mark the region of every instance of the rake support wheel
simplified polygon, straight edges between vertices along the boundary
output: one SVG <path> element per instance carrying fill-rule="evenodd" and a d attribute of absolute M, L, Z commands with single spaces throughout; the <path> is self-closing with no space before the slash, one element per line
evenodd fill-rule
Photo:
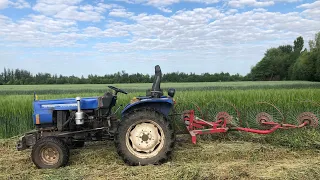
<path fill-rule="evenodd" d="M 226 120 L 227 124 L 231 123 L 232 117 L 226 112 L 218 112 L 216 116 L 216 121 L 222 120 L 222 121 Z"/>
<path fill-rule="evenodd" d="M 260 126 L 260 127 L 264 129 L 268 129 L 271 127 L 268 125 L 262 124 L 265 122 L 273 122 L 273 117 L 269 114 L 265 112 L 261 112 L 257 114 L 256 117 L 256 121 Z"/>
<path fill-rule="evenodd" d="M 318 119 L 315 114 L 314 114 L 310 112 L 304 112 L 300 114 L 299 114 L 297 119 L 299 124 L 300 125 L 307 121 L 308 122 L 307 126 L 309 126 L 314 127 L 314 128 L 318 126 Z"/>

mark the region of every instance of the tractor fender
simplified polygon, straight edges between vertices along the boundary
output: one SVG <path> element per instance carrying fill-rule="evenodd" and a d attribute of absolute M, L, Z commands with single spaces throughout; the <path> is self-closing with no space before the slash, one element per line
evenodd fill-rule
<path fill-rule="evenodd" d="M 151 99 L 143 99 L 134 103 L 130 104 L 129 104 L 123 109 L 121 113 L 122 117 L 128 112 L 132 111 L 133 109 L 145 107 L 151 108 L 161 113 L 166 117 L 167 117 L 170 112 L 170 111 L 174 104 L 174 101 L 170 98 L 153 98 Z"/>

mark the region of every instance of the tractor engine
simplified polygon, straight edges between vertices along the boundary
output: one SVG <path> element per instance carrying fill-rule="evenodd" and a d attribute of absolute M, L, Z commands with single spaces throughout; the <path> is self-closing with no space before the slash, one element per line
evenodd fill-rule
<path fill-rule="evenodd" d="M 105 93 L 104 96 L 89 98 L 83 98 L 77 97 L 74 99 L 48 100 L 34 101 L 34 121 L 37 129 L 42 131 L 46 135 L 55 134 L 63 132 L 69 141 L 83 141 L 88 139 L 93 140 L 100 140 L 103 138 L 112 139 L 117 126 L 118 120 L 111 112 L 112 107 L 116 105 L 116 96 L 111 93 Z"/>

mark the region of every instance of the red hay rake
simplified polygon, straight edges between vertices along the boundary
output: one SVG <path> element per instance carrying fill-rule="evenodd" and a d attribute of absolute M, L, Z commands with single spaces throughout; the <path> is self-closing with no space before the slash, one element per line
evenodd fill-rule
<path fill-rule="evenodd" d="M 273 120 L 273 116 L 265 112 L 261 112 L 256 115 L 256 122 L 265 129 L 258 129 L 245 127 L 241 127 L 236 125 L 231 124 L 232 116 L 229 115 L 228 112 L 222 111 L 217 113 L 215 117 L 214 121 L 208 121 L 204 120 L 204 116 L 202 111 L 199 106 L 195 105 L 197 109 L 200 113 L 202 117 L 200 118 L 195 115 L 195 110 L 187 110 L 182 113 L 182 119 L 186 126 L 186 127 L 190 134 L 192 139 L 192 143 L 196 144 L 197 139 L 197 135 L 206 134 L 225 133 L 229 131 L 242 131 L 251 133 L 262 134 L 268 134 L 272 133 L 278 129 L 286 129 L 301 128 L 306 126 L 317 127 L 318 123 L 318 119 L 314 113 L 310 112 L 306 112 L 300 113 L 297 118 L 299 125 L 287 124 L 283 115 L 277 107 L 270 103 L 264 102 L 259 102 L 256 104 L 264 104 L 272 106 L 280 115 L 282 120 L 281 123 L 276 122 Z M 230 103 L 235 109 L 237 114 L 238 119 L 241 123 L 240 113 L 235 107 L 235 106 Z"/>

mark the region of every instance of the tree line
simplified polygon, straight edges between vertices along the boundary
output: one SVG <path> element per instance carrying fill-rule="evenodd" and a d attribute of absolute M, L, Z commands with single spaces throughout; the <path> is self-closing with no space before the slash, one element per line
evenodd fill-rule
<path fill-rule="evenodd" d="M 282 45 L 276 48 L 271 48 L 267 50 L 262 60 L 252 67 L 251 72 L 245 77 L 251 80 L 299 80 L 316 81 L 320 81 L 320 31 L 315 36 L 314 40 L 310 40 L 308 43 L 308 50 L 304 44 L 304 40 L 301 36 L 295 39 L 292 45 Z"/>
<path fill-rule="evenodd" d="M 107 74 L 103 76 L 93 75 L 91 74 L 86 77 L 79 77 L 72 75 L 73 76 L 54 75 L 47 73 L 38 73 L 34 75 L 26 70 L 15 69 L 10 69 L 4 68 L 3 72 L 0 75 L 0 85 L 21 85 L 44 84 L 104 84 L 127 83 L 149 83 L 153 82 L 154 75 L 142 74 L 141 73 L 129 74 L 124 71 L 111 74 Z M 206 82 L 229 81 L 239 81 L 244 80 L 244 77 L 238 74 L 232 75 L 228 73 L 214 73 L 216 74 L 205 73 L 200 75 L 193 73 L 174 72 L 163 74 L 162 82 Z"/>
<path fill-rule="evenodd" d="M 247 80 L 258 81 L 285 80 L 297 80 L 320 81 L 320 32 L 315 35 L 315 39 L 308 42 L 308 50 L 305 46 L 303 37 L 298 37 L 294 40 L 293 45 L 281 45 L 276 48 L 271 48 L 266 51 L 262 60 L 257 63 L 245 77 L 238 74 L 232 75 L 224 72 L 211 74 L 207 73 L 200 74 L 177 72 L 167 73 L 163 75 L 162 82 L 212 82 L 235 81 L 249 81 Z M 104 84 L 127 83 L 149 83 L 153 82 L 154 76 L 152 75 L 137 73 L 133 74 L 129 74 L 123 71 L 112 74 L 108 74 L 101 76 L 91 74 L 86 77 L 68 76 L 46 73 L 41 73 L 33 74 L 26 70 L 18 69 L 10 69 L 4 68 L 3 72 L 0 75 L 0 85 L 17 85 L 40 84 Z"/>

